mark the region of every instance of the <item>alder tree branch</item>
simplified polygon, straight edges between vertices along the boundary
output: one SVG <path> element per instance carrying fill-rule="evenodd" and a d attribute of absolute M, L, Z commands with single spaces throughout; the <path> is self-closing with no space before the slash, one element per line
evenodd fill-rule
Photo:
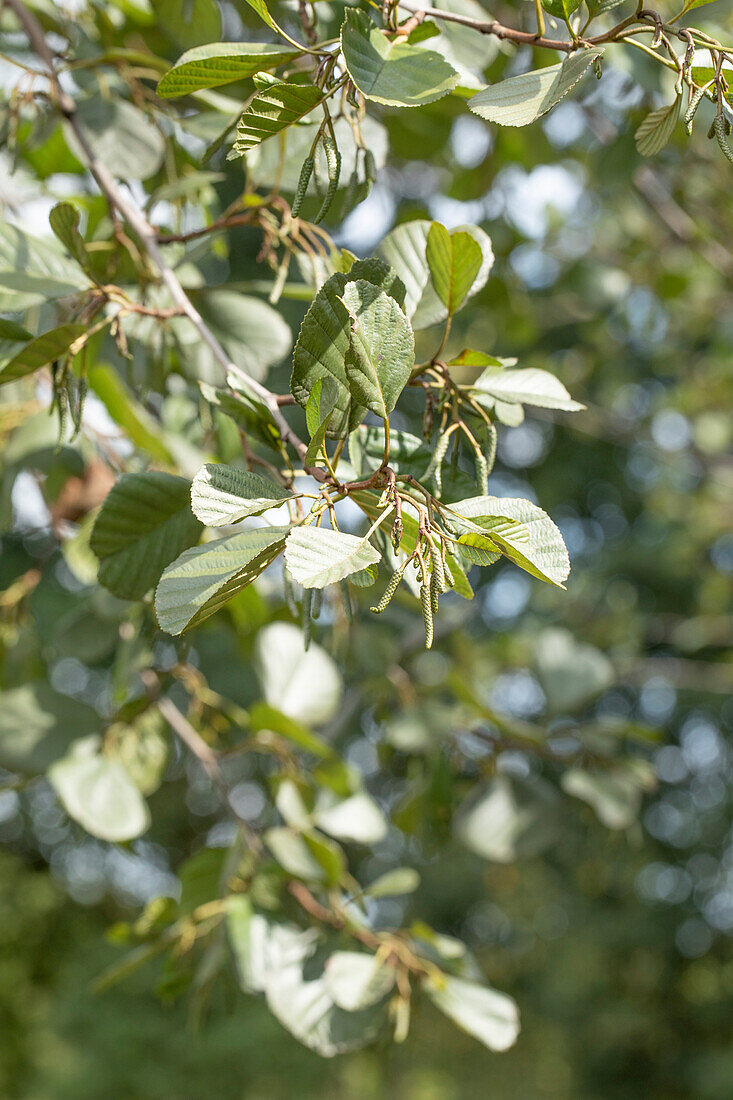
<path fill-rule="evenodd" d="M 267 407 L 284 442 L 289 443 L 302 460 L 307 448 L 280 411 L 277 396 L 233 362 L 191 301 L 175 273 L 163 257 L 156 231 L 141 211 L 129 200 L 109 170 L 96 156 L 78 119 L 76 102 L 63 88 L 60 82 L 55 59 L 46 41 L 43 29 L 32 13 L 21 0 L 7 0 L 9 8 L 14 12 L 36 53 L 45 66 L 45 76 L 49 81 L 52 98 L 61 114 L 67 119 L 83 153 L 85 164 L 113 210 L 119 213 L 135 232 L 176 305 L 194 326 L 216 360 L 225 371 L 235 374 L 255 398 Z M 306 471 L 321 482 L 327 480 L 328 473 L 316 467 Z"/>

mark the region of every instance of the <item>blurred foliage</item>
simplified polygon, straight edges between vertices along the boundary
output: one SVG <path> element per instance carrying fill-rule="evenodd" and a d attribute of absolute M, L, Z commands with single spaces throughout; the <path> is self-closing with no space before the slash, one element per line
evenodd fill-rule
<path fill-rule="evenodd" d="M 679 131 L 653 162 L 639 156 L 632 134 L 647 112 L 665 102 L 666 78 L 631 50 L 541 121 L 522 131 L 485 125 L 450 96 L 418 111 L 380 113 L 391 155 L 368 199 L 335 233 L 339 244 L 367 256 L 394 222 L 428 216 L 446 224 L 479 223 L 490 235 L 497 260 L 488 283 L 455 320 L 450 350 L 473 347 L 555 373 L 589 409 L 573 416 L 540 410 L 515 428 L 502 427 L 492 492 L 538 500 L 564 532 L 573 567 L 566 594 L 538 584 L 505 562 L 478 578 L 474 603 L 448 606 L 435 650 L 424 653 L 415 602 L 403 596 L 383 619 L 368 619 L 369 590 L 350 629 L 328 605 L 313 634 L 346 672 L 345 699 L 325 733 L 396 823 L 388 838 L 370 850 L 347 844 L 350 868 L 361 883 L 407 863 L 423 876 L 416 896 L 380 902 L 379 920 L 404 927 L 414 918 L 466 941 L 492 982 L 522 1007 L 522 1034 L 511 1052 L 491 1055 L 421 1000 L 407 1043 L 323 1061 L 289 1037 L 260 1002 L 239 992 L 230 956 L 212 959 L 197 945 L 154 958 L 119 985 L 93 994 L 89 983 L 167 923 L 151 899 L 179 896 L 178 872 L 197 851 L 231 844 L 233 831 L 205 772 L 161 729 L 140 730 L 141 670 L 152 666 L 205 739 L 226 753 L 243 740 L 243 716 L 263 695 L 252 664 L 259 632 L 270 622 L 293 623 L 277 574 L 268 574 L 177 647 L 157 630 L 149 606 L 118 600 L 96 584 L 87 544 L 90 521 L 118 472 L 152 464 L 192 474 L 211 453 L 225 463 L 238 457 L 239 435 L 200 396 L 195 379 L 214 380 L 211 362 L 174 320 L 159 333 L 138 317 L 128 351 L 108 337 L 90 356 L 89 418 L 77 440 L 58 447 L 48 384 L 26 379 L 3 389 L 0 422 L 3 443 L 0 676 L 5 693 L 47 679 L 54 691 L 134 733 L 153 824 L 143 838 L 121 847 L 92 839 L 69 819 L 46 779 L 19 778 L 6 758 L 0 811 L 0 1093 L 11 1100 L 241 1097 L 252 1100 L 307 1096 L 436 1100 L 491 1096 L 728 1100 L 733 1069 L 729 1035 L 733 995 L 733 850 L 731 846 L 733 479 L 730 166 L 704 137 L 713 109 L 706 103 L 691 141 Z M 466 795 L 501 776 L 559 787 L 573 762 L 629 754 L 654 765 L 658 786 L 638 785 L 629 802 L 561 797 L 563 810 L 515 864 L 481 860 L 453 835 Z M 2 198 L 12 221 L 42 236 L 50 206 L 69 195 L 82 211 L 93 263 L 108 262 L 121 283 L 134 279 L 134 259 L 116 242 L 104 202 L 87 188 L 73 144 L 47 113 L 15 96 L 7 113 Z M 227 120 L 214 101 L 210 111 L 190 108 L 189 128 L 136 193 L 162 232 L 183 233 L 217 217 L 241 196 L 242 176 L 216 154 L 203 175 L 198 158 Z M 174 62 L 182 50 L 216 35 L 203 18 L 181 23 L 176 5 L 117 4 L 84 8 L 74 45 L 80 60 L 123 45 Z M 263 302 L 274 274 L 257 260 L 262 234 L 247 225 L 179 249 L 203 310 L 210 287 L 232 287 Z M 286 767 L 274 757 L 233 753 L 223 761 L 235 806 L 256 824 L 272 825 L 271 789 Z M 128 85 L 163 130 L 146 61 L 76 69 L 77 88 L 89 91 L 102 74 L 114 98 Z M 532 63 L 532 50 L 509 51 L 486 42 L 486 77 L 492 82 Z M 244 5 L 223 4 L 223 38 L 264 36 L 262 26 Z M 310 289 L 296 280 L 277 308 L 295 333 Z M 275 339 L 260 373 L 276 389 L 286 389 L 287 353 Z M 228 330 L 223 309 L 217 331 L 232 355 L 249 365 L 246 333 Z M 712 33 L 731 35 L 724 4 L 694 13 Z M 28 306 L 32 327 L 49 328 L 54 307 L 40 300 Z M 533 6 L 516 3 L 492 14 L 514 23 Z M 415 396 L 402 424 L 418 433 L 422 408 Z M 32 4 L 47 31 L 54 30 L 55 5 Z M 80 710 L 67 737 L 91 733 Z M 135 445 L 125 449 L 101 402 Z M 9 52 L 21 54 L 18 35 L 9 33 Z"/>

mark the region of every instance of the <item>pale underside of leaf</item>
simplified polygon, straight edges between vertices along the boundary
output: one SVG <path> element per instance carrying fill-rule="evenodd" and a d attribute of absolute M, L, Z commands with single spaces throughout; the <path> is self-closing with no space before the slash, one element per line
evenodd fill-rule
<path fill-rule="evenodd" d="M 528 125 L 552 109 L 579 81 L 595 58 L 603 55 L 603 48 L 593 48 L 582 50 L 566 58 L 562 63 L 509 78 L 483 89 L 469 101 L 469 108 L 484 119 L 501 125 L 514 126 Z"/>
<path fill-rule="evenodd" d="M 192 627 L 210 616 L 259 575 L 277 556 L 283 548 L 289 527 L 267 527 L 249 530 L 185 551 L 163 573 L 156 589 L 155 608 L 161 629 L 174 635 Z"/>
<path fill-rule="evenodd" d="M 534 576 L 562 588 L 570 570 L 569 558 L 561 533 L 546 513 L 532 502 L 519 498 L 501 498 L 484 496 L 467 499 L 451 506 L 453 511 L 476 523 L 483 517 L 501 516 L 519 521 L 530 535 L 528 541 L 519 541 L 515 538 L 496 534 L 493 539 L 502 553 L 520 567 Z"/>
<path fill-rule="evenodd" d="M 258 474 L 222 464 L 206 464 L 194 477 L 191 488 L 191 502 L 193 512 L 201 522 L 210 527 L 220 526 L 236 522 L 244 518 L 257 515 L 291 498 L 292 494 L 270 479 Z"/>
<path fill-rule="evenodd" d="M 536 368 L 528 368 L 519 370 L 487 368 L 473 386 L 474 395 L 479 401 L 485 395 L 507 404 L 523 404 L 565 411 L 580 411 L 586 407 L 573 400 L 564 385 L 552 373 Z"/>
<path fill-rule="evenodd" d="M 289 571 L 296 582 L 307 588 L 323 588 L 380 561 L 380 555 L 368 540 L 327 528 L 311 527 L 294 527 L 287 540 L 285 548 L 285 558 Z"/>
<path fill-rule="evenodd" d="M 635 141 L 638 152 L 645 156 L 653 156 L 660 152 L 668 143 L 673 133 L 680 114 L 682 98 L 678 95 L 671 105 L 657 109 L 646 116 L 635 133 Z"/>
<path fill-rule="evenodd" d="M 255 146 L 297 122 L 316 108 L 323 98 L 323 92 L 313 84 L 304 85 L 281 81 L 261 74 L 256 78 L 260 89 L 244 112 L 237 128 L 237 138 L 229 157 L 242 155 Z"/>

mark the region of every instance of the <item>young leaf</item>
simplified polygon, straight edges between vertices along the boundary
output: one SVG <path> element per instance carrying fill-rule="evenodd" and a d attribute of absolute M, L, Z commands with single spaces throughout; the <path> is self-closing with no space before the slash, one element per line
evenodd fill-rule
<path fill-rule="evenodd" d="M 90 548 L 100 561 L 99 581 L 121 599 L 141 599 L 157 582 L 164 568 L 186 548 L 198 541 L 203 526 L 192 514 L 190 506 L 190 483 L 185 479 L 161 472 L 151 472 L 123 475 L 110 491 L 95 522 L 90 541 Z"/>
<path fill-rule="evenodd" d="M 228 159 L 243 155 L 255 146 L 297 122 L 313 111 L 323 99 L 323 91 L 315 85 L 287 82 L 260 72 L 254 78 L 258 91 L 244 112 L 237 126 L 237 138 L 229 155 Z"/>
<path fill-rule="evenodd" d="M 544 511 L 529 501 L 519 498 L 502 498 L 483 496 L 461 501 L 451 506 L 451 511 L 475 522 L 484 517 L 503 517 L 519 521 L 530 535 L 527 541 L 519 540 L 511 535 L 501 535 L 495 532 L 491 537 L 502 554 L 533 576 L 562 588 L 570 570 L 568 555 L 561 533 Z"/>
<path fill-rule="evenodd" d="M 385 420 L 394 408 L 400 394 L 409 380 L 414 361 L 414 336 L 406 317 L 395 301 L 377 287 L 363 280 L 347 283 L 341 298 L 351 317 L 350 348 L 345 360 L 345 373 L 354 402 L 365 407 Z"/>
<path fill-rule="evenodd" d="M 550 14 L 559 19 L 568 20 L 570 16 L 574 13 L 584 0 L 542 0 L 542 7 Z"/>
<path fill-rule="evenodd" d="M 216 87 L 243 79 L 286 63 L 298 55 L 295 51 L 284 49 L 276 45 L 254 42 L 228 42 L 198 46 L 185 52 L 176 63 L 163 77 L 157 87 L 157 94 L 163 98 L 172 98 L 182 96 L 198 90 Z"/>
<path fill-rule="evenodd" d="M 173 635 L 179 634 L 203 621 L 222 607 L 230 598 L 249 584 L 276 558 L 283 548 L 289 527 L 268 527 L 246 530 L 185 551 L 165 569 L 160 578 L 155 595 L 155 610 L 161 629 Z"/>
<path fill-rule="evenodd" d="M 289 623 L 274 622 L 259 630 L 254 649 L 254 665 L 267 703 L 289 718 L 308 725 L 319 726 L 331 720 L 338 710 L 342 694 L 342 682 L 338 667 L 322 647 L 312 641 L 307 651 L 304 649 L 301 630 Z M 301 744 L 309 752 L 319 752 L 317 745 L 302 742 L 302 733 L 278 726 L 272 726 L 277 731 Z M 270 715 L 267 719 L 270 726 L 275 719 Z"/>
<path fill-rule="evenodd" d="M 673 103 L 666 107 L 662 107 L 650 113 L 642 122 L 635 133 L 635 141 L 638 152 L 644 156 L 653 156 L 660 152 L 669 142 L 680 115 L 682 97 L 678 94 Z"/>
<path fill-rule="evenodd" d="M 451 233 L 439 223 L 434 222 L 429 231 L 426 244 L 426 257 L 430 271 L 433 285 L 440 299 L 446 307 L 449 315 L 453 315 L 461 307 L 479 272 L 483 259 L 481 249 L 475 240 L 466 232 L 457 230 Z"/>
<path fill-rule="evenodd" d="M 92 835 L 106 841 L 119 843 L 131 840 L 145 832 L 151 822 L 147 806 L 140 792 L 126 770 L 120 763 L 107 758 L 98 751 L 99 737 L 93 736 L 77 742 L 67 756 L 52 765 L 48 772 L 48 777 L 68 814 Z"/>
<path fill-rule="evenodd" d="M 195 476 L 191 485 L 191 507 L 198 519 L 207 526 L 214 527 L 235 523 L 248 516 L 255 516 L 291 498 L 292 494 L 272 480 L 259 474 L 223 464 L 205 464 Z"/>
<path fill-rule="evenodd" d="M 312 388 L 306 404 L 306 422 L 311 439 L 304 460 L 306 466 L 314 466 L 324 445 L 326 434 L 336 402 L 338 394 L 337 386 L 334 380 L 327 376 L 316 380 Z"/>
<path fill-rule="evenodd" d="M 488 121 L 507 126 L 524 126 L 530 124 L 553 108 L 579 81 L 595 58 L 603 55 L 603 49 L 595 47 L 581 50 L 567 57 L 562 63 L 512 77 L 483 89 L 469 101 L 469 109 Z"/>
<path fill-rule="evenodd" d="M 544 370 L 536 368 L 528 368 L 516 370 L 507 370 L 488 367 L 472 386 L 473 394 L 480 402 L 485 395 L 503 403 L 524 404 L 570 412 L 582 410 L 585 406 L 573 400 L 564 385 L 552 374 Z"/>
<path fill-rule="evenodd" d="M 328 958 L 325 965 L 325 984 L 329 994 L 337 1006 L 349 1012 L 354 1012 L 374 1005 L 383 1000 L 393 987 L 395 980 L 395 971 L 393 966 L 386 964 L 374 955 L 363 952 L 347 951 L 336 951 Z"/>
<path fill-rule="evenodd" d="M 460 1027 L 491 1050 L 499 1052 L 509 1049 L 515 1042 L 519 1033 L 519 1016 L 517 1006 L 512 998 L 483 985 L 457 977 L 444 975 L 442 981 L 431 979 L 427 981 L 425 987 L 429 997 L 437 1007 Z"/>
<path fill-rule="evenodd" d="M 0 385 L 13 381 L 32 373 L 66 354 L 72 345 L 86 333 L 86 326 L 77 324 L 65 324 L 40 335 L 33 339 L 0 369 Z"/>
<path fill-rule="evenodd" d="M 406 288 L 404 311 L 415 330 L 422 329 L 434 324 L 442 323 L 448 315 L 448 309 L 438 296 L 432 281 L 427 256 L 427 238 L 433 223 L 428 220 L 418 219 L 401 224 L 386 235 L 379 248 L 380 253 L 398 274 Z M 486 284 L 494 259 L 490 238 L 483 230 L 474 226 L 459 226 L 453 232 L 466 232 L 481 248 L 482 260 L 480 268 L 466 297 L 473 297 Z"/>
<path fill-rule="evenodd" d="M 382 104 L 400 107 L 418 107 L 432 102 L 449 93 L 457 83 L 458 75 L 451 65 L 439 54 L 432 50 L 418 49 L 401 39 L 390 41 L 365 13 L 348 7 L 341 31 L 341 40 L 344 62 L 355 85 L 368 99 Z"/>
<path fill-rule="evenodd" d="M 294 580 L 305 588 L 323 588 L 373 564 L 377 564 L 381 559 L 379 554 L 366 538 L 361 538 L 328 528 L 305 527 L 301 526 L 292 529 L 285 546 L 285 558 L 288 569 Z"/>
<path fill-rule="evenodd" d="M 85 243 L 79 231 L 80 216 L 78 211 L 70 202 L 60 202 L 53 207 L 49 214 L 49 222 L 53 232 L 74 259 L 85 272 L 89 272 L 89 258 Z"/>

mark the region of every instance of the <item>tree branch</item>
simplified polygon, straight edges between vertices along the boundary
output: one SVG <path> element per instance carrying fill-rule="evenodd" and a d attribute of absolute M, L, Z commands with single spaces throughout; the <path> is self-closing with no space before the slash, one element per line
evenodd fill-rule
<path fill-rule="evenodd" d="M 177 276 L 162 254 L 156 231 L 143 214 L 127 197 L 109 170 L 96 156 L 77 117 L 77 106 L 74 100 L 61 86 L 54 57 L 45 39 L 43 29 L 32 13 L 21 0 L 7 0 L 8 6 L 15 14 L 35 51 L 45 66 L 53 100 L 68 122 L 83 153 L 85 163 L 111 207 L 119 213 L 135 232 L 176 305 L 194 326 L 216 360 L 226 372 L 232 372 L 239 378 L 253 396 L 268 408 L 284 442 L 289 443 L 302 460 L 308 448 L 291 427 L 281 412 L 276 395 L 265 387 L 232 361 L 187 295 Z M 322 483 L 329 475 L 319 468 L 309 468 L 308 473 Z"/>

